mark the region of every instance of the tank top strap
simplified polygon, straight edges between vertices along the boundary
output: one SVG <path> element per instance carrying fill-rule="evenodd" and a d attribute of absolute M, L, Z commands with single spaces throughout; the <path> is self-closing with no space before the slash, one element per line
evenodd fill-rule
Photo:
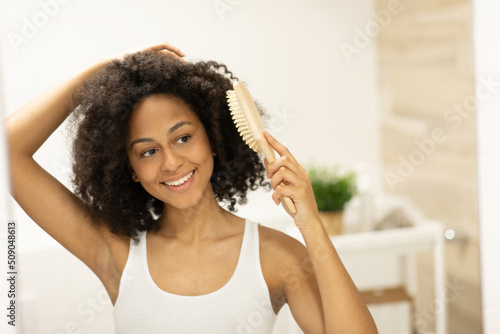
<path fill-rule="evenodd" d="M 119 287 L 119 292 L 118 296 L 116 304 L 122 295 L 132 288 L 132 283 L 138 279 L 144 279 L 143 250 L 144 248 L 146 231 L 141 231 L 137 233 L 138 241 L 139 242 L 135 242 L 131 237 L 129 245 L 129 252 L 127 260 L 121 276 Z"/>
<path fill-rule="evenodd" d="M 250 277 L 263 288 L 267 289 L 267 285 L 264 279 L 260 263 L 259 240 L 259 229 L 258 231 L 259 224 L 246 219 L 245 222 L 245 228 L 242 246 L 238 265 L 238 269 L 242 268 L 243 272 L 236 273 L 247 283 Z"/>
<path fill-rule="evenodd" d="M 241 248 L 238 261 L 238 268 L 245 268 L 246 270 L 254 264 L 254 243 L 255 245 L 254 238 L 254 224 L 248 220 L 245 220 L 245 225 L 244 232 L 242 240 Z"/>

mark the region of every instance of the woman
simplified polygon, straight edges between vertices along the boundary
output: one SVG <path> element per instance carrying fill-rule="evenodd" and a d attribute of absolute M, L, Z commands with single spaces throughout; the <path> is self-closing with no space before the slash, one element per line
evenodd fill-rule
<path fill-rule="evenodd" d="M 307 174 L 286 148 L 267 132 L 266 139 L 279 154 L 279 158 L 263 167 L 257 156 L 244 145 L 231 121 L 225 99 L 225 91 L 231 89 L 232 75 L 225 67 L 214 62 L 186 63 L 180 50 L 164 42 L 116 60 L 102 60 L 64 83 L 41 94 L 6 119 L 13 197 L 36 223 L 94 271 L 105 287 L 114 306 L 115 329 L 120 333 L 271 333 L 276 313 L 287 302 L 296 321 L 305 333 L 377 333 L 372 318 L 340 260 L 319 218 L 316 204 Z M 245 203 L 247 190 L 266 185 L 265 177 L 269 178 L 276 205 L 284 195 L 293 199 L 297 210 L 292 216 L 305 241 L 306 246 L 280 232 L 250 222 L 231 213 L 236 202 Z M 33 158 L 34 153 L 72 111 L 76 134 L 73 149 L 75 195 L 38 165 Z M 219 201 L 227 204 L 229 212 L 219 205 Z"/>

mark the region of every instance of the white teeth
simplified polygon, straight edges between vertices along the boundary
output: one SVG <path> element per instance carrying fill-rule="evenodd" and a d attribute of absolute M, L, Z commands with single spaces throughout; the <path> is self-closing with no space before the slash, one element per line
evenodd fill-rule
<path fill-rule="evenodd" d="M 176 181 L 171 182 L 167 183 L 163 183 L 169 186 L 179 186 L 186 182 L 194 173 L 194 171 L 193 171 L 188 175 Z"/>

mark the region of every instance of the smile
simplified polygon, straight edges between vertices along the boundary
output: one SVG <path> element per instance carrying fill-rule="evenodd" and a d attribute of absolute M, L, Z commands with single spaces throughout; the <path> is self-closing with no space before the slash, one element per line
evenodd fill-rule
<path fill-rule="evenodd" d="M 193 176 L 194 172 L 194 169 L 192 172 L 187 175 L 175 181 L 169 182 L 160 182 L 168 186 L 179 186 L 183 184 Z"/>

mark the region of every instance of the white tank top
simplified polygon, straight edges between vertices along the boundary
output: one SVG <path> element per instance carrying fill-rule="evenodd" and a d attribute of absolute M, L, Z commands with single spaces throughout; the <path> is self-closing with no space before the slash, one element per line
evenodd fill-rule
<path fill-rule="evenodd" d="M 169 293 L 159 288 L 153 280 L 148 269 L 146 246 L 146 230 L 138 233 L 139 241 L 136 245 L 131 238 L 129 255 L 120 281 L 119 294 L 114 307 L 113 314 L 116 334 L 154 334 L 167 333 L 171 334 L 182 333 L 190 334 L 205 333 L 215 334 L 252 333 L 272 333 L 276 316 L 272 308 L 268 289 L 260 266 L 258 225 L 246 219 L 244 233 L 238 262 L 235 270 L 229 281 L 221 288 L 211 293 L 197 296 L 185 296 Z"/>

